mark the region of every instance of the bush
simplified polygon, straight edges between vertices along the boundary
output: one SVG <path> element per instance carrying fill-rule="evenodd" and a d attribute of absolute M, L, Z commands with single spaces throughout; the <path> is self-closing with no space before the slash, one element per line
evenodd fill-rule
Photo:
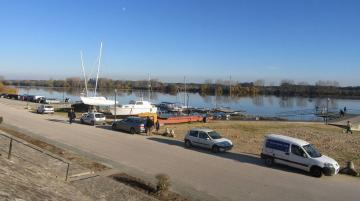
<path fill-rule="evenodd" d="M 0 125 L 3 121 L 3 117 L 0 117 Z"/>
<path fill-rule="evenodd" d="M 159 174 L 157 175 L 156 176 L 157 181 L 158 179 L 157 184 L 157 192 L 160 193 L 160 194 L 168 191 L 171 185 L 170 178 L 168 175 L 164 174 Z"/>

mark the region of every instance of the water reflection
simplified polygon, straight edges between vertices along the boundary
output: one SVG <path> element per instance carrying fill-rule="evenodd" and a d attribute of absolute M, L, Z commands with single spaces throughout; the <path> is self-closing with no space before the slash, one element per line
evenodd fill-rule
<path fill-rule="evenodd" d="M 264 96 L 253 96 L 252 99 L 252 103 L 257 106 L 263 106 L 264 104 Z"/>
<path fill-rule="evenodd" d="M 281 97 L 279 101 L 279 106 L 282 108 L 293 108 L 294 106 L 294 98 L 292 97 Z"/>

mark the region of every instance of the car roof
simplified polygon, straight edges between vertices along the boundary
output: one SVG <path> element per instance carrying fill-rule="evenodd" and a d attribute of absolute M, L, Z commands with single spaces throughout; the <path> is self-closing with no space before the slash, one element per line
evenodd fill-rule
<path fill-rule="evenodd" d="M 199 127 L 201 128 L 193 128 L 189 130 L 194 131 L 198 131 L 209 132 L 214 131 L 212 129 L 208 128 L 203 128 Z"/>
<path fill-rule="evenodd" d="M 296 144 L 300 146 L 308 145 L 310 143 L 300 139 L 287 136 L 276 134 L 267 134 L 266 137 L 267 139 L 278 140 L 284 142 L 290 143 L 292 144 Z"/>

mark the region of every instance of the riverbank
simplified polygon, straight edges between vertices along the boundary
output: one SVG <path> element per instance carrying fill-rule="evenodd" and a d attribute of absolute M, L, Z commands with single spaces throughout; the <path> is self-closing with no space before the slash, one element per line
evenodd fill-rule
<path fill-rule="evenodd" d="M 314 144 L 323 154 L 331 157 L 338 161 L 341 166 L 345 167 L 347 161 L 352 160 L 357 168 L 360 168 L 360 132 L 353 132 L 353 134 L 349 134 L 343 133 L 343 128 L 329 125 L 324 125 L 323 123 L 305 122 L 290 122 L 268 121 L 213 121 L 210 123 L 197 123 L 173 125 L 164 126 L 160 131 L 160 134 L 164 132 L 166 127 L 174 130 L 176 135 L 175 139 L 183 140 L 185 135 L 188 130 L 194 127 L 207 127 L 216 130 L 223 136 L 231 140 L 234 144 L 233 151 L 244 153 L 256 154 L 260 154 L 265 135 L 271 133 L 281 134 L 302 139 Z"/>

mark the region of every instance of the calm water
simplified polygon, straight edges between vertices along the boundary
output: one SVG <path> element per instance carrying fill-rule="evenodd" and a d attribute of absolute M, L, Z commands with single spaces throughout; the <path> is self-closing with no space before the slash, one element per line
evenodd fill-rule
<path fill-rule="evenodd" d="M 263 116 L 283 116 L 291 119 L 304 120 L 313 120 L 317 119 L 315 116 L 309 113 L 314 112 L 315 106 L 326 107 L 327 103 L 327 98 L 321 98 L 288 97 L 285 98 L 273 96 L 236 97 L 220 96 L 202 96 L 197 93 L 188 93 L 189 102 L 189 106 L 208 108 L 223 106 L 230 107 L 235 110 L 241 110 L 246 111 L 247 114 Z M 80 100 L 79 96 L 82 90 L 78 89 L 47 88 L 20 88 L 20 94 L 40 95 L 51 98 L 56 98 L 62 100 L 67 97 L 74 101 Z M 346 99 L 330 99 L 329 104 L 329 110 L 338 111 L 346 106 L 349 112 L 353 113 L 360 114 L 360 100 Z M 117 99 L 120 104 L 126 104 L 131 100 L 140 100 L 143 96 L 144 100 L 148 100 L 148 95 L 147 91 L 137 91 L 133 92 L 123 91 L 118 91 L 117 95 Z M 155 92 L 151 92 L 151 102 L 155 103 L 159 103 L 163 101 L 176 102 L 184 103 L 184 93 L 179 93 L 174 95 Z M 113 90 L 101 90 L 97 93 L 110 99 L 114 99 L 114 94 Z"/>

